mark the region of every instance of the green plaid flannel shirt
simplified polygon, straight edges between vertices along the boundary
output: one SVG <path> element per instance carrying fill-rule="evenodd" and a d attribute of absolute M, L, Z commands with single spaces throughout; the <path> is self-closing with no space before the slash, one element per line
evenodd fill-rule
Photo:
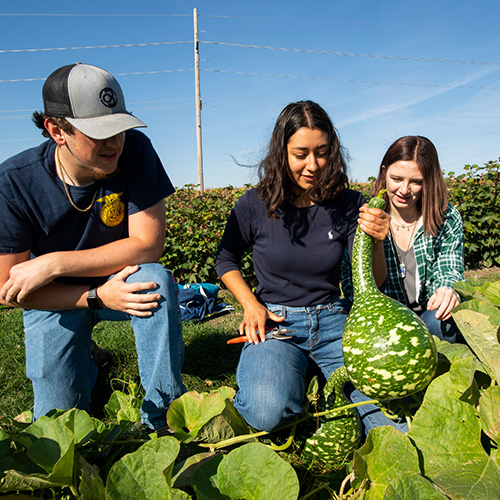
<path fill-rule="evenodd" d="M 417 278 L 418 302 L 424 309 L 429 299 L 439 287 L 447 287 L 452 288 L 453 283 L 464 280 L 464 237 L 462 219 L 459 213 L 452 205 L 448 204 L 444 217 L 444 222 L 436 237 L 424 235 L 422 225 L 418 229 L 414 241 L 414 249 L 417 266 Z M 390 232 L 384 243 L 388 272 L 386 282 L 382 292 L 402 303 L 406 303 L 405 295 L 401 287 L 398 272 L 398 266 L 391 242 Z M 352 301 L 353 295 L 350 259 L 346 255 L 342 267 L 342 287 L 344 296 Z"/>

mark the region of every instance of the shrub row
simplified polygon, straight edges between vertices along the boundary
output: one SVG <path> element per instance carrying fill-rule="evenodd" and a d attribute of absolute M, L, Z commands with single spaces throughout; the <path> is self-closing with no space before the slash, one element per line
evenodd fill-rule
<path fill-rule="evenodd" d="M 218 244 L 224 230 L 227 218 L 235 202 L 250 186 L 239 188 L 229 187 L 209 190 L 200 195 L 195 185 L 186 185 L 173 195 L 166 199 L 166 235 L 163 254 L 159 261 L 172 271 L 174 278 L 180 283 L 199 282 L 216 283 L 218 279 L 214 265 L 215 256 Z M 246 279 L 253 280 L 253 270 L 251 257 L 249 253 L 242 259 L 242 271 Z"/>
<path fill-rule="evenodd" d="M 228 187 L 209 190 L 200 195 L 196 185 L 186 185 L 166 200 L 167 221 L 165 243 L 161 263 L 171 270 L 179 283 L 196 282 L 207 282 L 216 283 L 218 279 L 214 266 L 214 259 L 218 244 L 224 230 L 226 220 L 235 201 L 251 186 L 247 185 L 240 188 Z M 491 161 L 483 166 L 473 165 L 466 165 L 463 174 L 457 176 L 451 171 L 445 178 L 448 187 L 450 201 L 460 212 L 464 221 L 465 243 L 465 261 L 467 270 L 500 265 L 500 163 Z M 242 262 L 243 276 L 255 285 L 251 256 L 247 253 Z M 371 182 L 357 183 L 350 185 L 353 189 L 361 191 L 367 198 L 371 198 Z"/>

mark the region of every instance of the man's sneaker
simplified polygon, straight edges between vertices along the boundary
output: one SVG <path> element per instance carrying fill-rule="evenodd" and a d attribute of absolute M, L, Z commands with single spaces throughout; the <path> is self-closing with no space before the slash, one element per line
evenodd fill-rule
<path fill-rule="evenodd" d="M 113 362 L 113 358 L 112 353 L 108 351 L 99 347 L 94 340 L 91 340 L 91 354 L 94 361 L 98 369 L 102 369 L 103 368 L 112 366 Z"/>

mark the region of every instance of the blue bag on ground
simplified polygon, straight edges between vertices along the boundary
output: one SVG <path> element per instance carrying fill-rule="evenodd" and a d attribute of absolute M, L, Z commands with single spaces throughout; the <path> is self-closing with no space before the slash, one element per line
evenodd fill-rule
<path fill-rule="evenodd" d="M 186 284 L 178 284 L 179 292 L 179 303 L 181 311 L 181 316 L 183 321 L 200 321 L 205 318 L 225 312 L 234 310 L 235 308 L 226 303 L 217 304 L 217 297 L 219 289 L 217 285 L 206 283 L 190 283 Z"/>

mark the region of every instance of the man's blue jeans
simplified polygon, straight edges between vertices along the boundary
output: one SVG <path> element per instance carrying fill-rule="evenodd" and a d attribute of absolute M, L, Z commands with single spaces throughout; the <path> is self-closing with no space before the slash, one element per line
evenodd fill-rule
<path fill-rule="evenodd" d="M 256 345 L 247 343 L 243 347 L 236 374 L 239 389 L 235 398 L 235 406 L 248 424 L 258 430 L 271 431 L 290 422 L 303 412 L 307 369 L 310 361 L 318 367 L 325 380 L 339 367 L 343 365 L 342 346 L 342 336 L 347 314 L 338 300 L 329 304 L 310 307 L 290 307 L 274 304 L 265 304 L 268 309 L 278 315 L 287 318 L 278 326 L 296 330 L 290 340 L 267 340 Z M 369 405 L 358 408 L 366 432 L 374 426 L 389 425 L 405 430 L 407 424 L 399 424 L 387 419 L 375 405 Z M 349 397 L 356 402 L 365 398 L 355 389 Z"/>
<path fill-rule="evenodd" d="M 143 422 L 154 429 L 166 425 L 166 412 L 171 401 L 184 393 L 186 389 L 181 381 L 181 370 L 184 358 L 184 348 L 182 338 L 182 325 L 178 301 L 178 288 L 168 270 L 159 264 L 143 264 L 139 270 L 128 278 L 126 282 L 154 282 L 159 285 L 154 291 L 162 296 L 158 307 L 150 317 L 138 317 L 106 308 L 99 310 L 82 309 L 51 311 L 24 310 L 24 320 L 26 355 L 26 374 L 32 380 L 34 393 L 34 419 L 38 418 L 54 408 L 67 409 L 75 407 L 89 411 L 91 392 L 95 383 L 95 365 L 91 357 L 91 331 L 99 321 L 119 321 L 130 320 L 135 337 L 141 383 L 145 391 L 145 397 L 141 409 Z"/>

